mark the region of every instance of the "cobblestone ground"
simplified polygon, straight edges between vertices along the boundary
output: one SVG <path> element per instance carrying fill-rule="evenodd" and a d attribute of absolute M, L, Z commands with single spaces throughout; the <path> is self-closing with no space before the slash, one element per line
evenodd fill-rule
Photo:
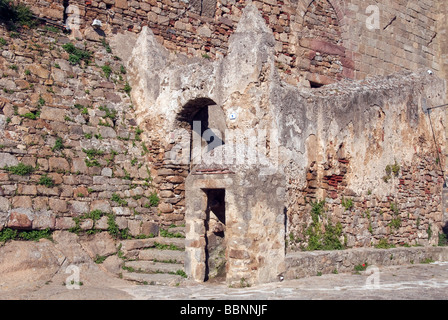
<path fill-rule="evenodd" d="M 52 281 L 35 288 L 14 288 L 3 290 L 0 294 L 0 299 L 40 299 L 77 300 L 86 299 L 109 300 L 115 299 L 125 300 L 227 300 L 374 300 L 392 299 L 405 300 L 448 300 L 448 262 L 436 262 L 429 264 L 421 264 L 381 268 L 377 272 L 370 275 L 364 272 L 360 274 L 335 274 L 318 276 L 261 285 L 245 288 L 230 288 L 223 284 L 202 284 L 186 282 L 178 287 L 173 287 L 142 285 L 137 285 L 118 279 L 109 277 L 101 273 L 87 273 L 81 274 L 82 285 L 79 290 L 68 290 L 63 284 L 66 275 L 62 274 L 56 275 Z"/>
<path fill-rule="evenodd" d="M 364 273 L 358 274 L 336 274 L 319 276 L 262 285 L 246 288 L 229 288 L 224 285 L 215 285 L 193 284 L 177 288 L 165 289 L 167 288 L 142 286 L 122 288 L 136 299 L 200 299 L 223 300 L 227 299 L 242 300 L 271 300 L 300 299 L 361 300 L 372 299 L 376 300 L 383 299 L 402 299 L 406 300 L 415 299 L 419 300 L 424 299 L 448 300 L 448 262 L 441 262 L 432 264 L 395 267 L 380 269 L 378 273 L 368 275 Z M 374 278 L 378 274 L 376 282 Z"/>

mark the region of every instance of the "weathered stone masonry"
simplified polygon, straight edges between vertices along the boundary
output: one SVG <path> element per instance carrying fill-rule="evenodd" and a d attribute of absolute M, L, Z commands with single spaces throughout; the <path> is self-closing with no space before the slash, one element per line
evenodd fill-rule
<path fill-rule="evenodd" d="M 2 131 L 0 169 L 21 162 L 36 168 L 29 176 L 19 176 L 1 169 L 1 226 L 22 229 L 108 229 L 108 217 L 76 219 L 96 209 L 113 214 L 119 230 L 126 230 L 135 237 L 157 234 L 162 226 L 186 224 L 186 271 L 191 278 L 201 281 L 210 275 L 209 236 L 210 219 L 208 197 L 210 190 L 225 190 L 225 273 L 228 284 L 271 282 L 288 270 L 288 254 L 307 247 L 309 239 L 305 231 L 311 222 L 310 212 L 313 202 L 325 200 L 325 215 L 320 217 L 322 233 L 330 221 L 341 224 L 340 242 L 347 247 L 372 247 L 385 240 L 390 244 L 434 245 L 445 221 L 442 212 L 442 193 L 445 146 L 445 119 L 441 110 L 423 113 L 424 99 L 431 106 L 445 103 L 445 83 L 425 70 L 439 71 L 443 65 L 438 48 L 436 9 L 427 1 L 388 4 L 379 2 L 381 17 L 380 30 L 372 31 L 366 28 L 365 3 L 316 0 L 287 2 L 273 1 L 68 1 L 80 10 L 80 30 L 67 37 L 47 31 L 39 36 L 31 30 L 16 40 L 3 31 L 6 42 L 0 62 L 5 76 L 0 80 L 3 88 L 1 121 Z M 259 169 L 231 165 L 223 168 L 195 167 L 173 161 L 171 151 L 178 146 L 177 129 L 191 130 L 190 121 L 196 113 L 216 105 L 216 114 L 209 113 L 210 121 L 226 129 L 278 131 L 278 160 L 275 173 L 266 177 Z M 71 66 L 61 45 L 70 41 L 94 53 L 94 64 Z M 60 22 L 63 16 L 63 2 L 27 1 L 39 16 Z M 105 38 L 90 26 L 94 18 L 102 20 Z M 49 175 L 56 186 L 46 187 L 39 183 L 43 175 Z M 386 75 L 401 70 L 392 76 L 363 79 L 368 75 Z M 154 191 L 160 200 L 158 204 L 150 203 Z M 112 67 L 112 76 L 105 76 L 105 65 Z M 60 150 L 54 148 L 59 137 L 64 147 Z M 230 113 L 237 113 L 236 121 L 230 119 Z"/>
<path fill-rule="evenodd" d="M 94 210 L 100 210 L 105 214 L 113 214 L 120 230 L 127 229 L 132 236 L 158 234 L 160 218 L 157 206 L 150 203 L 149 198 L 156 189 L 156 182 L 152 180 L 154 173 L 148 163 L 156 163 L 157 148 L 144 143 L 132 110 L 132 102 L 124 90 L 125 82 L 120 75 L 121 62 L 113 58 L 100 43 L 89 42 L 85 49 L 95 53 L 94 60 L 97 66 L 73 65 L 68 62 L 68 54 L 60 47 L 69 41 L 63 34 L 47 31 L 42 34 L 32 31 L 22 33 L 20 38 L 12 38 L 2 29 L 2 37 L 8 42 L 3 47 L 1 62 L 3 72 L 1 106 L 0 198 L 1 208 L 1 228 L 66 230 L 77 227 L 76 219 Z M 79 226 L 81 230 L 99 229 L 104 230 L 109 228 L 108 217 L 104 216 L 95 222 L 90 218 L 81 220 Z M 33 172 L 23 176 L 8 171 L 4 168 L 20 164 L 32 166 Z M 111 67 L 113 73 L 108 80 L 100 68 L 107 64 Z M 52 182 L 45 185 L 40 182 L 44 175 Z"/>
<path fill-rule="evenodd" d="M 215 103 L 226 116 L 225 129 L 277 129 L 279 133 L 279 161 L 276 174 L 282 176 L 287 185 L 277 184 L 278 190 L 269 192 L 283 205 L 263 209 L 278 218 L 253 232 L 251 226 L 260 214 L 255 206 L 233 210 L 240 202 L 233 198 L 234 186 L 246 183 L 247 191 L 239 190 L 238 195 L 252 192 L 252 177 L 257 176 L 260 187 L 266 182 L 258 171 L 231 165 L 228 170 L 204 167 L 195 175 L 189 176 L 186 183 L 187 269 L 194 279 L 204 280 L 206 270 L 206 241 L 203 237 L 207 222 L 205 189 L 226 189 L 226 213 L 240 212 L 239 222 L 234 226 L 226 219 L 227 251 L 227 280 L 234 284 L 239 277 L 256 282 L 274 278 L 286 267 L 276 259 L 259 260 L 258 253 L 265 257 L 281 257 L 281 247 L 261 246 L 254 250 L 253 244 L 263 238 L 261 234 L 285 234 L 288 241 L 288 249 L 293 251 L 307 246 L 306 227 L 310 222 L 311 201 L 326 200 L 326 215 L 322 220 L 341 224 L 340 242 L 349 247 L 370 247 L 385 241 L 390 244 L 434 244 L 442 226 L 441 203 L 442 171 L 444 160 L 438 158 L 438 151 L 443 155 L 445 147 L 436 141 L 444 141 L 443 122 L 440 111 L 430 112 L 436 138 L 434 142 L 428 116 L 423 110 L 423 99 L 434 105 L 442 103 L 445 90 L 444 82 L 426 72 L 408 73 L 356 82 L 345 81 L 318 89 L 301 89 L 280 81 L 275 63 L 275 46 L 272 34 L 253 7 L 248 7 L 230 41 L 228 56 L 216 61 L 205 59 L 189 59 L 181 55 L 169 54 L 146 27 L 137 39 L 130 61 L 135 91 L 133 97 L 142 106 L 151 105 L 150 109 L 140 108 L 141 118 L 145 119 L 151 137 L 157 137 L 165 147 L 176 143 L 170 134 L 180 127 L 179 118 Z M 237 244 L 237 250 L 248 254 L 231 254 L 233 244 Z M 239 115 L 235 122 L 228 117 L 233 111 Z M 346 200 L 353 203 L 345 208 L 342 202 Z M 265 196 L 254 196 L 262 203 Z M 276 228 L 286 222 L 286 228 Z M 271 274 L 265 274 L 264 270 L 271 270 Z M 248 43 L 257 44 L 248 48 Z M 244 241 L 237 240 L 241 235 Z M 271 238 L 270 245 L 276 242 Z"/>
<path fill-rule="evenodd" d="M 432 122 L 437 124 L 435 142 L 432 136 L 428 115 L 421 112 L 421 98 L 432 97 L 441 100 L 444 90 L 443 83 L 424 76 L 409 75 L 404 77 L 391 77 L 387 80 L 373 79 L 361 83 L 356 89 L 342 86 L 328 87 L 320 93 L 305 96 L 313 106 L 300 121 L 300 128 L 310 128 L 296 134 L 307 136 L 303 147 L 304 155 L 298 154 L 297 164 L 290 168 L 296 172 L 289 176 L 289 205 L 290 238 L 292 248 L 307 246 L 303 232 L 312 220 L 309 214 L 313 202 L 326 200 L 330 221 L 342 223 L 346 244 L 350 246 L 372 246 L 385 239 L 394 244 L 436 244 L 444 222 L 441 210 L 444 163 L 438 156 L 444 153 L 444 135 L 441 125 L 443 117 L 441 113 L 431 113 Z M 306 124 L 310 116 L 318 121 L 315 128 Z M 293 116 L 287 107 L 282 113 L 286 117 Z M 301 168 L 299 158 L 308 165 Z M 398 224 L 394 227 L 390 224 L 395 218 Z M 300 96 L 289 101 L 301 101 Z M 332 108 L 327 107 L 330 100 Z M 287 141 L 294 135 L 289 134 Z M 295 107 L 301 104 L 296 102 Z"/>
<path fill-rule="evenodd" d="M 325 84 L 336 79 L 349 78 L 362 79 L 369 75 L 384 75 L 402 70 L 415 70 L 420 67 L 424 67 L 439 71 L 442 63 L 438 44 L 443 43 L 441 35 L 437 32 L 438 22 L 442 23 L 441 11 L 433 1 L 381 1 L 373 3 L 363 1 L 313 0 L 287 1 L 266 0 L 253 2 L 274 34 L 276 62 L 277 67 L 284 71 L 284 75 L 293 83 L 310 81 L 320 84 Z M 227 54 L 229 36 L 234 32 L 243 10 L 248 1 L 223 0 L 183 1 L 125 1 L 121 0 L 93 1 L 71 0 L 68 4 L 78 6 L 81 26 L 84 31 L 96 17 L 105 23 L 105 33 L 108 35 L 127 30 L 138 33 L 146 25 L 150 27 L 160 42 L 171 51 L 181 52 L 193 56 L 208 56 L 213 58 Z M 62 21 L 64 8 L 62 1 L 39 1 L 27 0 L 38 15 L 58 22 Z M 380 30 L 369 30 L 365 24 L 371 13 L 366 13 L 367 6 L 378 5 L 380 22 Z M 88 27 L 84 35 L 87 39 L 95 35 Z"/>

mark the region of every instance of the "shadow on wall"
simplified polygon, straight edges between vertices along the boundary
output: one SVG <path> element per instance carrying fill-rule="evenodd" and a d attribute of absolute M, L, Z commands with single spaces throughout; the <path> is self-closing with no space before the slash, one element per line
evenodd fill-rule
<path fill-rule="evenodd" d="M 97 33 L 98 35 L 99 36 L 104 38 L 105 36 L 106 38 L 106 35 L 104 31 L 98 28 L 93 28 L 93 31 Z"/>

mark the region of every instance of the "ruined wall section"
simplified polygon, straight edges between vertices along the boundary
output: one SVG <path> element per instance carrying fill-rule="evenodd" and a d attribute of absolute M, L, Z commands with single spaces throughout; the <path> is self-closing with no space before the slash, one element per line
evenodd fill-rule
<path fill-rule="evenodd" d="M 289 154 L 289 159 L 293 159 L 293 165 L 285 165 L 288 184 L 288 241 L 292 250 L 307 248 L 313 216 L 312 211 L 320 201 L 325 201 L 325 205 L 319 216 L 321 231 L 325 233 L 325 226 L 330 220 L 333 227 L 341 223 L 340 243 L 348 247 L 370 247 L 386 241 L 391 244 L 424 245 L 437 243 L 439 233 L 444 224 L 441 205 L 442 188 L 444 183 L 444 160 L 441 156 L 445 151 L 445 124 L 443 111 L 431 111 L 431 121 L 423 110 L 422 99 L 427 99 L 430 105 L 436 105 L 444 99 L 444 82 L 424 73 L 417 74 L 399 74 L 386 79 L 374 78 L 354 85 L 341 83 L 312 93 L 284 92 L 277 97 L 284 102 L 282 109 L 281 142 L 285 144 L 284 154 Z"/>
<path fill-rule="evenodd" d="M 370 30 L 366 25 L 376 20 L 369 20 L 373 13 L 366 10 L 369 4 L 359 0 L 352 0 L 343 2 L 332 0 L 314 0 L 286 1 L 265 0 L 253 2 L 258 8 L 275 35 L 276 67 L 282 71 L 282 76 L 291 83 L 309 85 L 309 83 L 326 84 L 345 78 L 363 79 L 368 75 L 384 75 L 403 70 L 414 70 L 423 67 L 439 71 L 438 43 L 443 39 L 437 32 L 437 6 L 431 1 L 406 1 L 405 3 L 383 0 L 376 3 L 379 21 L 378 29 Z M 227 53 L 229 37 L 234 32 L 242 12 L 248 1 L 209 0 L 197 1 L 158 1 L 154 0 L 136 1 L 113 0 L 95 1 L 71 0 L 69 4 L 78 7 L 80 31 L 76 33 L 76 37 L 96 38 L 97 34 L 90 26 L 94 18 L 103 21 L 103 29 L 106 35 L 121 32 L 126 30 L 139 33 L 145 25 L 150 27 L 160 43 L 172 52 L 181 52 L 191 56 L 202 56 L 213 59 Z M 25 0 L 39 16 L 62 22 L 64 9 L 62 1 L 47 1 Z M 68 18 L 73 17 L 73 10 L 69 10 Z"/>

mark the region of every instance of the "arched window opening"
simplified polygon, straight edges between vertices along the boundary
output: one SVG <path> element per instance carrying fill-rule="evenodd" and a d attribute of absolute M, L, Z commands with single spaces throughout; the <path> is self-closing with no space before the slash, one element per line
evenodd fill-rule
<path fill-rule="evenodd" d="M 182 109 L 177 118 L 180 127 L 189 131 L 191 135 L 190 144 L 190 161 L 191 165 L 199 163 L 204 153 L 210 152 L 216 148 L 224 145 L 226 124 L 223 110 L 212 100 L 207 98 L 198 98 L 188 102 Z"/>

